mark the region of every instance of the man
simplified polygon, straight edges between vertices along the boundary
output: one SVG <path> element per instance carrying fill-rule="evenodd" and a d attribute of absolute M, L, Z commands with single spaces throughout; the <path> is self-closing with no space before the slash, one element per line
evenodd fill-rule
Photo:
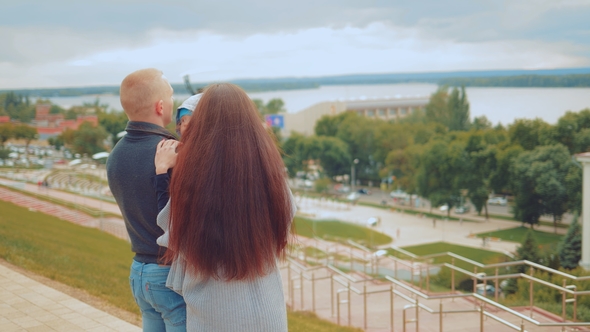
<path fill-rule="evenodd" d="M 142 311 L 143 331 L 186 331 L 186 307 L 182 297 L 165 286 L 170 267 L 161 264 L 161 258 L 165 252 L 165 248 L 158 246 L 155 240 L 164 233 L 156 224 L 158 211 L 156 194 L 152 182 L 155 172 L 154 158 L 157 144 L 164 139 L 175 139 L 164 127 L 172 121 L 173 89 L 160 70 L 152 69 L 143 69 L 130 74 L 123 80 L 120 90 L 120 98 L 122 106 L 129 120 L 126 128 L 127 134 L 116 144 L 107 161 L 107 175 L 110 188 L 122 213 L 130 239 L 132 250 L 135 254 L 131 267 L 130 284 L 134 298 Z"/>

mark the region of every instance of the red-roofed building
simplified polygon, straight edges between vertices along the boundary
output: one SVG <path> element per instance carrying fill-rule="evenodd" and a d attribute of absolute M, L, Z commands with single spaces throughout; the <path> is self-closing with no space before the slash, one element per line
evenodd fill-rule
<path fill-rule="evenodd" d="M 96 115 L 79 115 L 76 120 L 66 120 L 63 114 L 50 114 L 51 105 L 47 104 L 38 104 L 36 107 L 36 114 L 34 122 L 36 126 L 40 139 L 45 139 L 60 135 L 64 130 L 68 129 L 77 130 L 83 122 L 89 122 L 94 126 L 98 126 L 98 119 Z"/>
<path fill-rule="evenodd" d="M 10 117 L 8 116 L 0 116 L 0 123 L 9 123 L 10 121 Z"/>

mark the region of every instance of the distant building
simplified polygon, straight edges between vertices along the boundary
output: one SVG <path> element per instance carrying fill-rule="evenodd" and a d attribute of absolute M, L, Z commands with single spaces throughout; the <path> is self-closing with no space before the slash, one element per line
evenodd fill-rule
<path fill-rule="evenodd" d="M 10 117 L 8 116 L 0 116 L 0 123 L 10 123 Z"/>
<path fill-rule="evenodd" d="M 81 115 L 77 116 L 76 120 L 66 120 L 63 114 L 50 114 L 51 105 L 47 104 L 38 104 L 36 107 L 36 115 L 34 121 L 33 121 L 39 135 L 39 139 L 45 139 L 59 135 L 66 129 L 77 130 L 83 122 L 91 122 L 94 126 L 98 125 L 98 119 L 96 115 Z"/>
<path fill-rule="evenodd" d="M 317 121 L 324 115 L 336 115 L 343 112 L 355 112 L 364 117 L 387 120 L 395 120 L 403 118 L 411 114 L 416 110 L 423 109 L 430 102 L 428 97 L 420 98 L 389 98 L 323 102 L 316 104 L 296 113 L 289 113 L 285 114 L 283 136 L 288 137 L 292 130 L 307 135 L 314 135 L 314 128 Z"/>

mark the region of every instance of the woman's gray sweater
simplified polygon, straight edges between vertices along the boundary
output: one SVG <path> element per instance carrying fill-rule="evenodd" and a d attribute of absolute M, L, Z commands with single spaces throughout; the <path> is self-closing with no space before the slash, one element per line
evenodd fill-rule
<path fill-rule="evenodd" d="M 172 263 L 166 286 L 172 289 L 184 297 L 187 308 L 187 331 L 241 331 L 245 332 L 280 331 L 287 331 L 287 325 L 286 308 L 280 272 L 277 265 L 267 276 L 257 278 L 251 281 L 224 281 L 211 278 L 204 280 L 195 276 L 188 271 L 185 260 L 180 257 Z M 158 240 L 158 244 L 164 247 L 168 246 L 170 210 L 170 200 L 158 216 L 157 223 L 165 232 Z"/>

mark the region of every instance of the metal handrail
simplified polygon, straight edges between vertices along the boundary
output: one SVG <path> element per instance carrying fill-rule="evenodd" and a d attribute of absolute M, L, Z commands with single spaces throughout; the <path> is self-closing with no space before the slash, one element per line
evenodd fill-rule
<path fill-rule="evenodd" d="M 386 279 L 395 284 L 403 288 L 417 296 L 426 300 L 447 299 L 462 297 L 473 297 L 499 309 L 514 315 L 519 318 L 541 327 L 544 326 L 590 326 L 590 322 L 579 322 L 547 323 L 541 323 L 536 320 L 514 310 L 480 295 L 475 293 L 459 294 L 453 294 L 437 295 L 433 296 L 425 294 L 395 279 L 385 275 Z M 528 276 L 528 275 L 521 274 L 521 275 Z"/>
<path fill-rule="evenodd" d="M 288 258 L 289 262 L 293 263 L 293 267 L 300 271 L 299 276 L 294 276 L 293 280 L 312 280 L 312 290 L 314 281 L 329 278 L 346 288 L 339 288 L 336 294 L 339 300 L 341 292 L 348 292 L 347 300 L 341 303 L 347 303 L 350 309 L 350 293 L 362 295 L 366 304 L 366 295 L 387 292 L 399 297 L 413 305 L 432 314 L 441 314 L 441 332 L 442 330 L 442 314 L 481 311 L 482 315 L 482 325 L 484 316 L 489 317 L 502 324 L 516 330 L 524 331 L 524 321 L 537 326 L 561 327 L 570 326 L 590 326 L 590 322 L 541 323 L 532 318 L 489 299 L 476 293 L 457 294 L 429 295 L 399 280 L 386 276 L 385 279 L 416 297 L 416 300 L 392 287 L 385 290 L 375 290 L 367 291 L 366 286 L 361 290 L 351 285 L 357 283 L 375 280 L 375 278 L 356 278 L 346 273 L 336 266 L 327 263 L 321 266 L 315 266 L 311 268 L 304 266 L 295 259 Z M 540 284 L 557 290 L 564 295 L 569 294 L 573 295 L 575 299 L 568 299 L 567 303 L 574 302 L 574 312 L 576 305 L 575 296 L 590 294 L 590 290 L 584 291 L 577 291 L 575 286 L 565 284 L 565 280 L 562 286 L 534 277 L 533 272 L 535 268 L 542 271 L 553 272 L 558 275 L 575 280 L 583 280 L 590 279 L 590 277 L 577 277 L 528 261 L 524 261 L 497 263 L 488 265 L 479 263 L 450 252 L 421 256 L 413 255 L 411 263 L 390 255 L 379 257 L 372 256 L 373 252 L 368 248 L 349 240 L 350 250 L 332 247 L 333 252 L 332 259 L 337 259 L 338 255 L 345 257 L 357 258 L 366 264 L 375 262 L 379 265 L 379 260 L 384 258 L 393 260 L 396 264 L 400 263 L 409 267 L 414 271 L 418 270 L 422 271 L 422 266 L 416 267 L 414 260 L 437 257 L 448 255 L 455 259 L 459 259 L 475 266 L 474 273 L 448 263 L 438 264 L 426 264 L 426 269 L 435 266 L 443 266 L 462 273 L 474 279 L 474 291 L 476 280 L 486 281 L 495 279 L 497 287 L 498 280 L 512 278 L 522 278 L 530 281 L 532 294 L 532 283 L 536 282 Z M 467 298 L 468 296 L 498 309 L 522 320 L 523 324 L 519 327 L 516 325 L 483 310 L 453 310 L 443 311 L 442 306 L 442 299 Z M 518 265 L 520 264 L 528 265 L 531 269 L 530 275 L 522 273 L 498 275 L 498 267 Z M 311 279 L 304 274 L 323 268 L 327 269 L 331 276 L 316 279 L 313 275 Z M 437 311 L 419 302 L 418 298 L 429 300 L 441 300 L 441 308 Z M 496 267 L 496 275 L 477 274 L 477 268 L 487 269 Z M 352 250 L 352 247 L 365 253 L 360 254 Z M 301 304 L 303 307 L 303 291 L 301 291 Z M 365 306 L 365 327 L 366 325 L 367 315 Z M 338 317 L 340 320 L 340 310 L 338 306 Z M 324 251 L 318 245 L 317 249 Z M 367 254 L 372 254 L 367 260 Z M 344 250 L 346 254 L 339 254 Z M 332 313 L 334 316 L 334 310 L 332 306 Z M 303 284 L 298 284 L 301 289 Z M 420 284 L 422 276 L 420 272 Z M 336 304 L 340 306 L 340 300 Z M 533 302 L 531 296 L 531 307 Z M 312 306 L 315 308 L 315 301 Z"/>
<path fill-rule="evenodd" d="M 397 251 L 399 251 L 405 254 L 411 254 L 411 257 L 417 259 L 425 259 L 434 257 L 438 257 L 446 255 L 456 258 L 471 264 L 478 267 L 486 269 L 497 267 L 504 267 L 518 265 L 524 265 L 531 266 L 539 270 L 541 270 L 562 276 L 566 278 L 571 279 L 577 281 L 590 280 L 590 276 L 584 276 L 580 277 L 576 276 L 557 270 L 526 260 L 488 264 L 483 264 L 469 259 L 451 252 L 440 253 L 427 255 L 423 256 L 418 256 L 408 252 L 402 249 L 392 245 L 391 248 Z"/>

